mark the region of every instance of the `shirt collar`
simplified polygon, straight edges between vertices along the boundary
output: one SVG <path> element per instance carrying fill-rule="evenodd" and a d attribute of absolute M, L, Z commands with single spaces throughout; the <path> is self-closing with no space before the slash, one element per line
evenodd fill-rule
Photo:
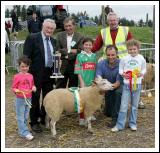
<path fill-rule="evenodd" d="M 46 40 L 46 36 L 44 34 L 42 30 L 41 32 L 43 41 L 44 40 L 45 41 Z M 50 38 L 49 36 L 49 40 L 50 42 Z"/>
<path fill-rule="evenodd" d="M 119 27 L 119 24 L 116 28 L 112 29 L 109 30 L 113 31 L 117 31 Z"/>
<path fill-rule="evenodd" d="M 73 37 L 74 33 L 72 35 L 68 35 L 66 32 L 67 37 Z"/>
<path fill-rule="evenodd" d="M 85 55 L 91 56 L 93 53 L 91 51 L 88 53 L 83 50 L 80 52 L 83 54 L 87 54 Z"/>
<path fill-rule="evenodd" d="M 117 58 L 114 66 L 115 67 L 117 67 L 119 64 L 120 60 L 118 59 Z M 109 68 L 110 67 L 109 64 L 109 62 L 107 58 L 106 60 L 106 64 Z"/>

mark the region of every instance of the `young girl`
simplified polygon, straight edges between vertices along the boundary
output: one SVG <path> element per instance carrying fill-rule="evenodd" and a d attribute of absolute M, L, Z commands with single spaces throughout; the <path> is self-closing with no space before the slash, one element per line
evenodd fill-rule
<path fill-rule="evenodd" d="M 36 87 L 34 85 L 33 77 L 29 72 L 28 74 L 29 69 L 30 61 L 27 57 L 23 56 L 18 61 L 19 66 L 19 70 L 20 72 L 18 74 L 14 75 L 12 85 L 12 91 L 15 93 L 16 97 L 15 104 L 16 114 L 18 125 L 18 134 L 22 137 L 26 138 L 27 140 L 31 140 L 34 138 L 30 132 L 27 126 L 27 121 L 29 116 L 29 112 L 31 104 L 32 91 L 34 92 L 36 91 Z"/>
<path fill-rule="evenodd" d="M 78 74 L 79 87 L 81 88 L 86 86 L 90 86 L 95 77 L 95 73 L 96 65 L 97 61 L 96 54 L 92 53 L 91 50 L 93 46 L 93 40 L 90 38 L 85 38 L 83 41 L 83 51 L 77 55 L 77 58 L 75 64 L 75 69 L 74 73 L 77 74 Z M 79 123 L 80 125 L 84 125 L 85 124 L 84 113 L 80 113 L 80 118 Z M 92 120 L 95 120 L 94 116 L 93 118 L 92 116 Z"/>
<path fill-rule="evenodd" d="M 119 74 L 124 78 L 123 82 L 124 82 L 123 88 L 122 95 L 120 110 L 118 116 L 117 122 L 115 127 L 111 129 L 111 131 L 116 132 L 125 128 L 125 124 L 126 120 L 128 105 L 128 104 L 131 99 L 131 109 L 129 119 L 129 126 L 132 131 L 136 131 L 137 129 L 137 125 L 136 123 L 137 119 L 138 101 L 139 103 L 141 89 L 142 79 L 144 75 L 146 72 L 146 62 L 143 56 L 139 54 L 140 44 L 137 40 L 132 39 L 127 42 L 127 47 L 129 55 L 125 57 L 120 61 L 119 70 Z"/>

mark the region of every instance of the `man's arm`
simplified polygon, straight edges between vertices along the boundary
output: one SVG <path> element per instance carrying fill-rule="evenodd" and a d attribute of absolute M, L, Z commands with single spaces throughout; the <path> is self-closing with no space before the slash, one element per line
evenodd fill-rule
<path fill-rule="evenodd" d="M 31 20 L 29 20 L 28 23 L 28 30 L 30 34 L 31 32 Z"/>
<path fill-rule="evenodd" d="M 57 34 L 56 40 L 57 40 L 56 42 L 56 46 L 57 50 L 61 53 L 61 59 L 65 58 L 66 55 L 67 57 L 68 53 L 66 52 L 68 52 L 67 48 L 64 48 L 61 41 L 62 34 L 60 32 L 59 34 Z"/>
<path fill-rule="evenodd" d="M 100 50 L 103 45 L 103 40 L 101 34 L 99 34 L 96 38 L 95 42 L 93 44 L 92 52 L 94 53 L 95 52 L 99 50 Z"/>
<path fill-rule="evenodd" d="M 29 58 L 31 59 L 31 54 L 33 49 L 34 43 L 34 42 L 31 37 L 31 35 L 29 35 L 26 39 L 24 44 L 23 53 L 25 55 Z"/>
<path fill-rule="evenodd" d="M 75 60 L 77 55 L 77 54 L 81 52 L 82 49 L 83 51 L 83 46 L 82 42 L 84 38 L 84 37 L 80 35 L 76 36 L 78 37 L 78 41 L 76 42 L 75 47 L 74 45 L 71 49 L 71 51 L 68 55 L 69 60 Z"/>
<path fill-rule="evenodd" d="M 101 76 L 103 79 L 102 75 L 103 77 L 102 66 L 102 62 L 101 60 L 98 64 L 97 62 L 96 68 L 96 72 L 95 77 L 98 78 L 96 77 Z"/>

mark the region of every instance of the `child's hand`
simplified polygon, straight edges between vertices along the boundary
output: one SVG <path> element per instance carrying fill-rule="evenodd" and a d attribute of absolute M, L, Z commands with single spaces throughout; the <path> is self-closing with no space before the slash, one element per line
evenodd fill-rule
<path fill-rule="evenodd" d="M 122 76 L 126 79 L 129 79 L 130 75 L 124 72 L 123 72 Z"/>
<path fill-rule="evenodd" d="M 13 90 L 16 92 L 14 93 L 20 93 L 20 90 L 18 89 Z"/>
<path fill-rule="evenodd" d="M 35 86 L 33 86 L 32 89 L 33 92 L 37 92 L 35 91 L 37 90 Z"/>
<path fill-rule="evenodd" d="M 86 87 L 85 86 L 84 82 L 80 82 L 80 88 Z"/>

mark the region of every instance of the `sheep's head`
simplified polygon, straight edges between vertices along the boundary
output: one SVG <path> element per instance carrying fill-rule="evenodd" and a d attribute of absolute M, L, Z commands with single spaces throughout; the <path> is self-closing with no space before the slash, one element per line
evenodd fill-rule
<path fill-rule="evenodd" d="M 98 87 L 102 90 L 113 90 L 112 83 L 111 83 L 106 79 L 102 79 L 101 77 L 97 77 L 94 82 L 96 83 Z"/>

